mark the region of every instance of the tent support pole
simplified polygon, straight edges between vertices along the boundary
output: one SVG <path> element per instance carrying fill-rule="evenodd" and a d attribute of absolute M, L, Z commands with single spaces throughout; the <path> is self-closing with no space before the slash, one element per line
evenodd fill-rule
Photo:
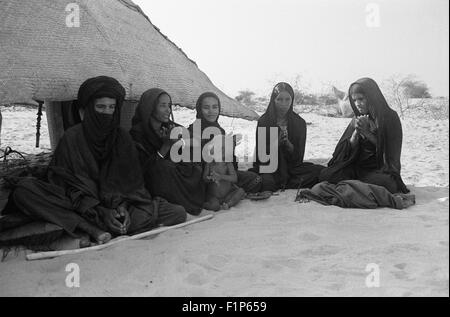
<path fill-rule="evenodd" d="M 39 105 L 38 106 L 37 120 L 36 127 L 36 143 L 35 147 L 38 148 L 39 148 L 40 138 L 41 117 L 42 117 L 42 107 L 44 102 L 42 101 L 37 101 Z"/>

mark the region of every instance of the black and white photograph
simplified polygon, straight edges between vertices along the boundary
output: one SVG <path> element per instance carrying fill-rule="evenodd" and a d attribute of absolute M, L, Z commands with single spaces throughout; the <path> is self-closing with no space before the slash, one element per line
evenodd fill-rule
<path fill-rule="evenodd" d="M 270 298 L 396 297 L 449 297 L 449 0 L 0 0 L 0 297 L 133 297 L 178 298 L 167 311 L 210 314 L 245 312 L 260 313 L 277 311 Z"/>

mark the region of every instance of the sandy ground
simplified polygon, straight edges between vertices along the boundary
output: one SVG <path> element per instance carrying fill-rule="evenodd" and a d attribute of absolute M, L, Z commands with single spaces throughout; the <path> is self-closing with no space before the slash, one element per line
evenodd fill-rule
<path fill-rule="evenodd" d="M 449 136 L 448 121 L 404 119 L 403 124 L 404 141 L 402 159 L 404 180 L 417 197 L 417 205 L 403 211 L 386 209 L 368 210 L 346 209 L 322 206 L 313 202 L 302 204 L 294 202 L 295 191 L 290 190 L 261 202 L 243 201 L 230 211 L 217 213 L 213 219 L 187 227 L 166 232 L 147 240 L 125 242 L 102 251 L 31 262 L 25 261 L 25 251 L 9 255 L 0 266 L 0 296 L 24 295 L 29 296 L 449 296 L 449 225 L 448 196 Z M 350 119 L 338 119 L 309 114 L 303 116 L 309 124 L 305 160 L 327 161 Z M 8 145 L 28 153 L 38 153 L 43 149 L 33 150 L 35 111 L 8 111 L 3 109 L 2 147 Z M 245 141 L 253 152 L 255 123 L 238 119 L 222 118 L 221 123 L 226 130 L 247 135 L 237 152 L 241 159 L 245 154 Z M 77 263 L 80 269 L 80 288 L 68 288 L 65 283 L 68 273 L 65 269 L 68 263 Z M 370 273 L 366 269 L 371 263 L 379 266 L 380 287 L 367 288 L 366 279 Z M 185 125 L 193 121 L 194 112 L 184 110 L 175 112 L 176 121 Z M 44 147 L 50 146 L 44 123 L 42 129 Z"/>

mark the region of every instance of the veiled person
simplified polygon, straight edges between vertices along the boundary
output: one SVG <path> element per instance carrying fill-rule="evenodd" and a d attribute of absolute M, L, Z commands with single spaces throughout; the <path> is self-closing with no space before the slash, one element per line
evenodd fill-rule
<path fill-rule="evenodd" d="M 29 221 L 44 220 L 58 225 L 74 236 L 77 229 L 87 232 L 96 242 L 105 243 L 114 235 L 133 234 L 149 230 L 159 224 L 172 225 L 186 221 L 186 214 L 183 207 L 167 203 L 164 199 L 156 197 L 153 199 L 145 188 L 136 148 L 129 134 L 120 127 L 120 113 L 126 91 L 118 81 L 109 77 L 101 76 L 86 80 L 81 86 L 78 93 L 78 104 L 82 113 L 82 122 L 68 129 L 58 144 L 48 170 L 48 182 L 32 179 L 25 179 L 19 182 L 14 192 L 14 201 L 20 211 L 29 217 Z M 3 229 L 8 228 L 8 217 L 4 217 Z"/>

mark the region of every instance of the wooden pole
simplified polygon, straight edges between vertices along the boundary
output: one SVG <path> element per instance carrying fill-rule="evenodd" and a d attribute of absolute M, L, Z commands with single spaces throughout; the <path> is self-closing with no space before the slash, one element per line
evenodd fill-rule
<path fill-rule="evenodd" d="M 125 241 L 141 239 L 164 232 L 169 230 L 184 227 L 196 223 L 211 219 L 214 216 L 211 214 L 209 215 L 176 225 L 172 226 L 158 228 L 150 231 L 131 236 L 126 236 L 102 245 L 72 250 L 55 251 L 31 253 L 26 256 L 27 260 L 35 260 L 52 258 L 65 255 L 69 255 L 82 253 L 90 251 L 96 251 L 104 249 L 111 246 Z"/>
<path fill-rule="evenodd" d="M 0 147 L 1 145 L 1 133 L 2 123 L 2 119 L 1 108 L 0 111 Z"/>
<path fill-rule="evenodd" d="M 48 129 L 50 140 L 51 147 L 54 152 L 58 144 L 64 133 L 64 127 L 62 110 L 63 102 L 46 102 L 45 104 L 47 121 Z"/>
<path fill-rule="evenodd" d="M 38 106 L 37 120 L 36 129 L 36 143 L 35 147 L 39 149 L 40 137 L 41 117 L 42 115 L 42 107 L 44 102 L 42 101 L 37 101 L 39 105 Z"/>

